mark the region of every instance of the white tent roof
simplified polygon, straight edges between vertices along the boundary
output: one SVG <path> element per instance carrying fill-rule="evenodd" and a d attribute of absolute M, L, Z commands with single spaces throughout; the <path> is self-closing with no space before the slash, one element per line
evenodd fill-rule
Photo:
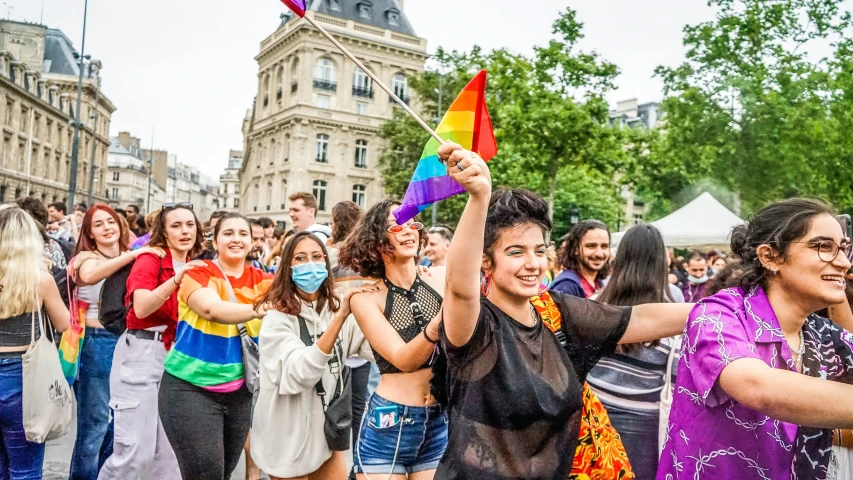
<path fill-rule="evenodd" d="M 728 246 L 729 240 L 732 228 L 744 222 L 739 217 L 730 211 L 718 201 L 709 192 L 704 192 L 698 197 L 678 210 L 663 218 L 650 224 L 659 230 L 663 237 L 665 244 L 670 247 Z M 617 246 L 625 232 L 619 232 L 612 235 L 612 245 Z"/>

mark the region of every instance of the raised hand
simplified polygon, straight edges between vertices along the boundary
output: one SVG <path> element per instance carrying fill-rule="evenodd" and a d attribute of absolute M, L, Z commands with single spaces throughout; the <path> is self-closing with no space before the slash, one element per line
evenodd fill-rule
<path fill-rule="evenodd" d="M 492 184 L 489 170 L 485 162 L 475 153 L 464 149 L 459 145 L 448 143 L 439 147 L 438 154 L 440 159 L 446 166 L 448 174 L 468 191 L 472 197 L 490 197 Z"/>
<path fill-rule="evenodd" d="M 353 296 L 362 293 L 374 293 L 379 291 L 379 288 L 377 284 L 368 284 L 350 288 L 345 292 L 341 302 L 341 311 L 343 311 L 344 316 L 348 316 L 351 312 L 350 301 Z"/>

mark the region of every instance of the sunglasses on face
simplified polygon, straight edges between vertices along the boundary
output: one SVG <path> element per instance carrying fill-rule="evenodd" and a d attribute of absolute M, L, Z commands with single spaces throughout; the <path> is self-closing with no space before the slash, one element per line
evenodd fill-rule
<path fill-rule="evenodd" d="M 172 210 L 178 208 L 184 208 L 193 211 L 193 204 L 189 202 L 169 203 L 164 203 L 162 206 L 162 211 L 164 212 Z"/>
<path fill-rule="evenodd" d="M 392 233 L 399 233 L 403 232 L 407 228 L 408 228 L 414 231 L 419 231 L 424 228 L 424 224 L 417 222 L 407 224 L 403 225 L 392 225 L 387 227 L 387 232 Z"/>

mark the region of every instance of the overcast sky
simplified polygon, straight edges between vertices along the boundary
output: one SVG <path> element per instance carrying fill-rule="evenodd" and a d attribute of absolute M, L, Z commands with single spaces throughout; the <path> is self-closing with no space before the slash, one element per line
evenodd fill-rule
<path fill-rule="evenodd" d="M 260 42 L 276 30 L 285 7 L 278 0 L 90 0 L 85 53 L 103 61 L 103 91 L 118 108 L 111 120 L 111 135 L 126 130 L 143 139 L 143 147 L 148 148 L 153 132 L 155 148 L 167 150 L 216 179 L 227 164 L 228 149 L 242 149 L 241 123 L 257 89 L 257 62 Z M 567 6 L 577 10 L 579 20 L 585 24 L 583 48 L 596 51 L 621 68 L 617 91 L 610 96 L 610 102 L 636 97 L 642 102 L 661 100 L 661 82 L 652 78 L 654 68 L 660 64 L 675 65 L 683 61 L 682 27 L 713 17 L 704 0 L 582 0 L 405 0 L 404 11 L 418 35 L 427 39 L 430 53 L 437 47 L 466 50 L 477 44 L 488 50 L 502 46 L 524 54 L 551 38 L 551 23 Z M 43 0 L 43 24 L 62 30 L 80 50 L 84 0 Z M 39 23 L 42 13 L 42 0 L 0 0 L 0 16 Z"/>

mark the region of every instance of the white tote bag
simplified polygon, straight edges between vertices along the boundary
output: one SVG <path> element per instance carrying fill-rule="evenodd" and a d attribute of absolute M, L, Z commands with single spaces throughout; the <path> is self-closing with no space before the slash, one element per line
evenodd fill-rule
<path fill-rule="evenodd" d="M 672 339 L 671 348 L 667 361 L 665 375 L 665 382 L 660 397 L 659 434 L 659 454 L 663 449 L 666 439 L 670 412 L 673 400 L 673 393 L 672 376 L 671 372 L 676 352 L 681 346 L 681 336 L 677 336 Z"/>
<path fill-rule="evenodd" d="M 61 437 L 70 430 L 73 413 L 74 399 L 61 368 L 58 351 L 53 340 L 48 338 L 48 332 L 52 332 L 52 328 L 44 321 L 40 309 L 38 315 L 41 334 L 38 340 L 35 339 L 36 311 L 32 315 L 32 330 L 30 347 L 22 357 L 23 371 L 23 424 L 27 441 L 41 443 Z"/>

